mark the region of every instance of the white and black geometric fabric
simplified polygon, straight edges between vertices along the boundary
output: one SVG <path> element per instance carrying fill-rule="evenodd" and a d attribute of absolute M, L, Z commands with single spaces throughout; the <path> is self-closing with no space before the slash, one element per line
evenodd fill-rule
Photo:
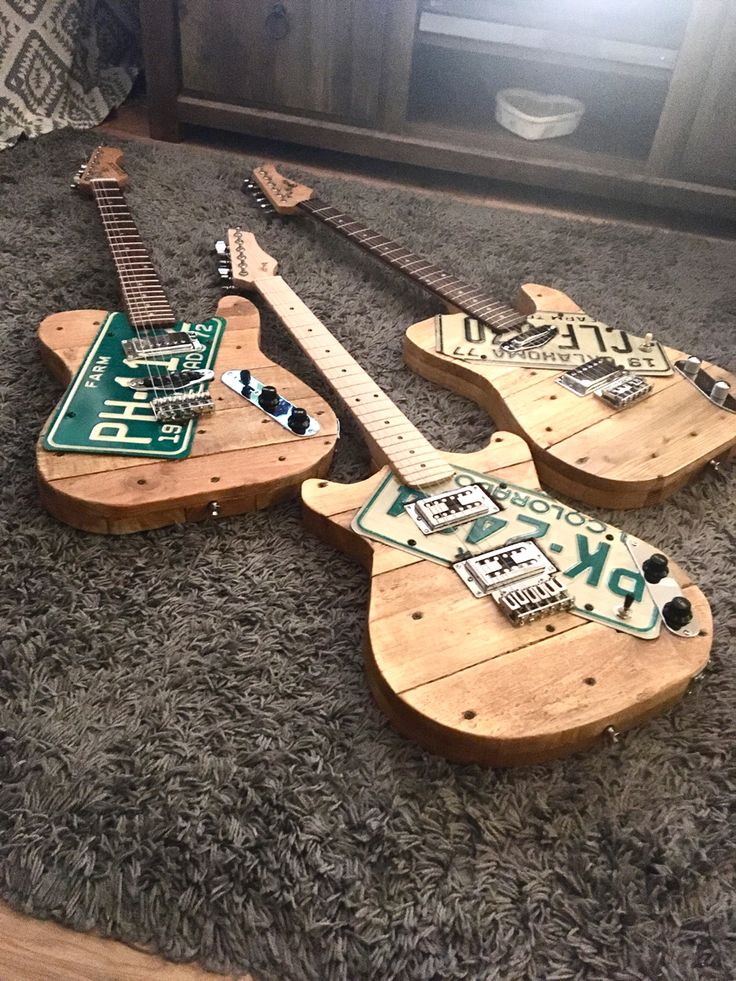
<path fill-rule="evenodd" d="M 0 0 L 0 149 L 10 146 L 22 135 L 33 136 L 63 127 L 82 129 L 96 125 L 126 98 L 140 68 L 139 31 L 136 0 Z"/>

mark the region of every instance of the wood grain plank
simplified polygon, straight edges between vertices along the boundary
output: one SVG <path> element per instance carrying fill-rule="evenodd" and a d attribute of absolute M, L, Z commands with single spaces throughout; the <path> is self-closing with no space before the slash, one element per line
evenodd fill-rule
<path fill-rule="evenodd" d="M 16 912 L 0 900 L 0 977 L 5 981 L 115 981 L 228 981 L 225 976 L 206 971 L 194 964 L 175 964 L 155 955 L 136 950 L 122 943 L 93 934 L 76 932 L 47 920 L 40 921 Z M 254 981 L 250 975 L 240 975 L 236 981 Z"/>

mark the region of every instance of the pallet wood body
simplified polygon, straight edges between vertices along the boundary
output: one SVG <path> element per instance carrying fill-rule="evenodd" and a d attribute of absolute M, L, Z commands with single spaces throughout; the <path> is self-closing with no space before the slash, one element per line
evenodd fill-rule
<path fill-rule="evenodd" d="M 680 375 L 650 379 L 654 391 L 643 400 L 620 411 L 591 396 L 582 399 L 555 383 L 560 371 L 489 365 L 454 359 L 436 351 L 434 320 L 427 320 L 408 328 L 404 346 L 405 363 L 420 375 L 479 403 L 499 426 L 523 437 L 529 443 L 540 478 L 545 486 L 589 505 L 620 509 L 640 507 L 660 503 L 715 460 L 722 461 L 733 458 L 736 445 L 736 415 L 714 406 Z M 565 293 L 528 283 L 520 290 L 516 306 L 521 313 L 582 311 Z M 736 388 L 736 377 L 711 364 L 703 366 Z M 665 348 L 671 361 L 686 356 L 672 348 Z"/>
<path fill-rule="evenodd" d="M 228 321 L 217 357 L 215 380 L 209 386 L 217 411 L 200 419 L 191 454 L 182 461 L 79 453 L 53 453 L 37 443 L 37 468 L 42 504 L 57 518 L 83 531 L 118 534 L 209 518 L 211 502 L 216 501 L 223 516 L 260 509 L 296 493 L 303 479 L 327 473 L 337 438 L 337 419 L 327 403 L 296 377 L 267 358 L 259 348 L 259 313 L 252 303 L 240 297 L 224 297 L 218 305 L 217 314 Z M 58 313 L 43 320 L 39 333 L 42 359 L 55 378 L 66 386 L 84 357 L 107 313 L 99 309 Z M 288 431 L 219 381 L 224 370 L 248 368 L 265 384 L 271 384 L 319 419 L 321 430 L 316 436 L 304 439 Z"/>
<path fill-rule="evenodd" d="M 707 664 L 711 644 L 712 622 L 707 599 L 679 568 L 672 569 L 700 621 L 702 635 L 686 641 L 663 628 L 659 639 L 647 642 L 567 613 L 518 628 L 512 626 L 489 600 L 477 600 L 452 570 L 355 534 L 349 525 L 385 474 L 385 470 L 360 483 L 344 485 L 322 480 L 308 480 L 301 489 L 306 526 L 319 537 L 362 562 L 371 572 L 371 591 L 366 642 L 366 672 L 376 702 L 399 732 L 434 753 L 459 762 L 503 766 L 549 760 L 583 749 L 598 741 L 609 726 L 621 732 L 664 711 L 684 694 L 692 680 Z M 498 432 L 486 448 L 474 454 L 445 454 L 449 461 L 531 487 L 539 486 L 527 445 L 515 435 Z"/>

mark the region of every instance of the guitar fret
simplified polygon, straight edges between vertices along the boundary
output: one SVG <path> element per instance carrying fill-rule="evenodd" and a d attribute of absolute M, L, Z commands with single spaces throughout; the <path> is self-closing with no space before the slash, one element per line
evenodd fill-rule
<path fill-rule="evenodd" d="M 115 180 L 99 179 L 92 180 L 92 186 L 120 283 L 124 301 L 130 320 L 134 327 L 157 325 L 173 325 L 176 321 L 159 279 L 127 205 L 122 190 Z"/>
<path fill-rule="evenodd" d="M 400 480 L 420 487 L 452 477 L 452 468 L 421 434 L 398 408 L 280 277 L 265 277 L 255 281 L 255 286 L 303 349 L 321 370 L 344 400 L 368 435 L 385 457 Z"/>
<path fill-rule="evenodd" d="M 390 265 L 396 267 L 406 275 L 451 304 L 458 307 L 469 315 L 487 324 L 494 330 L 502 331 L 523 322 L 524 318 L 512 307 L 502 301 L 493 299 L 483 288 L 466 283 L 442 270 L 422 257 L 407 250 L 398 243 L 387 238 L 316 198 L 301 202 L 300 207 Z"/>

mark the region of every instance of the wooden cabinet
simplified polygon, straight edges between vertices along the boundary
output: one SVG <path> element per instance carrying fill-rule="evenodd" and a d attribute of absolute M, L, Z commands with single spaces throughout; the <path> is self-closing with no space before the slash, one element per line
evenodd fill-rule
<path fill-rule="evenodd" d="M 442 169 L 736 218 L 736 61 L 736 0 L 621 0 L 593 0 L 583 6 L 576 0 L 235 0 L 140 0 L 152 136 L 175 140 L 180 122 L 216 127 Z M 494 120 L 494 92 L 513 84 L 581 97 L 588 108 L 577 133 L 555 140 L 527 141 L 501 128 Z"/>
<path fill-rule="evenodd" d="M 375 124 L 379 97 L 383 34 L 390 0 L 340 0 L 322 0 L 275 2 L 271 0 L 187 0 L 179 5 L 182 89 L 231 102 L 350 121 L 366 125 Z"/>

